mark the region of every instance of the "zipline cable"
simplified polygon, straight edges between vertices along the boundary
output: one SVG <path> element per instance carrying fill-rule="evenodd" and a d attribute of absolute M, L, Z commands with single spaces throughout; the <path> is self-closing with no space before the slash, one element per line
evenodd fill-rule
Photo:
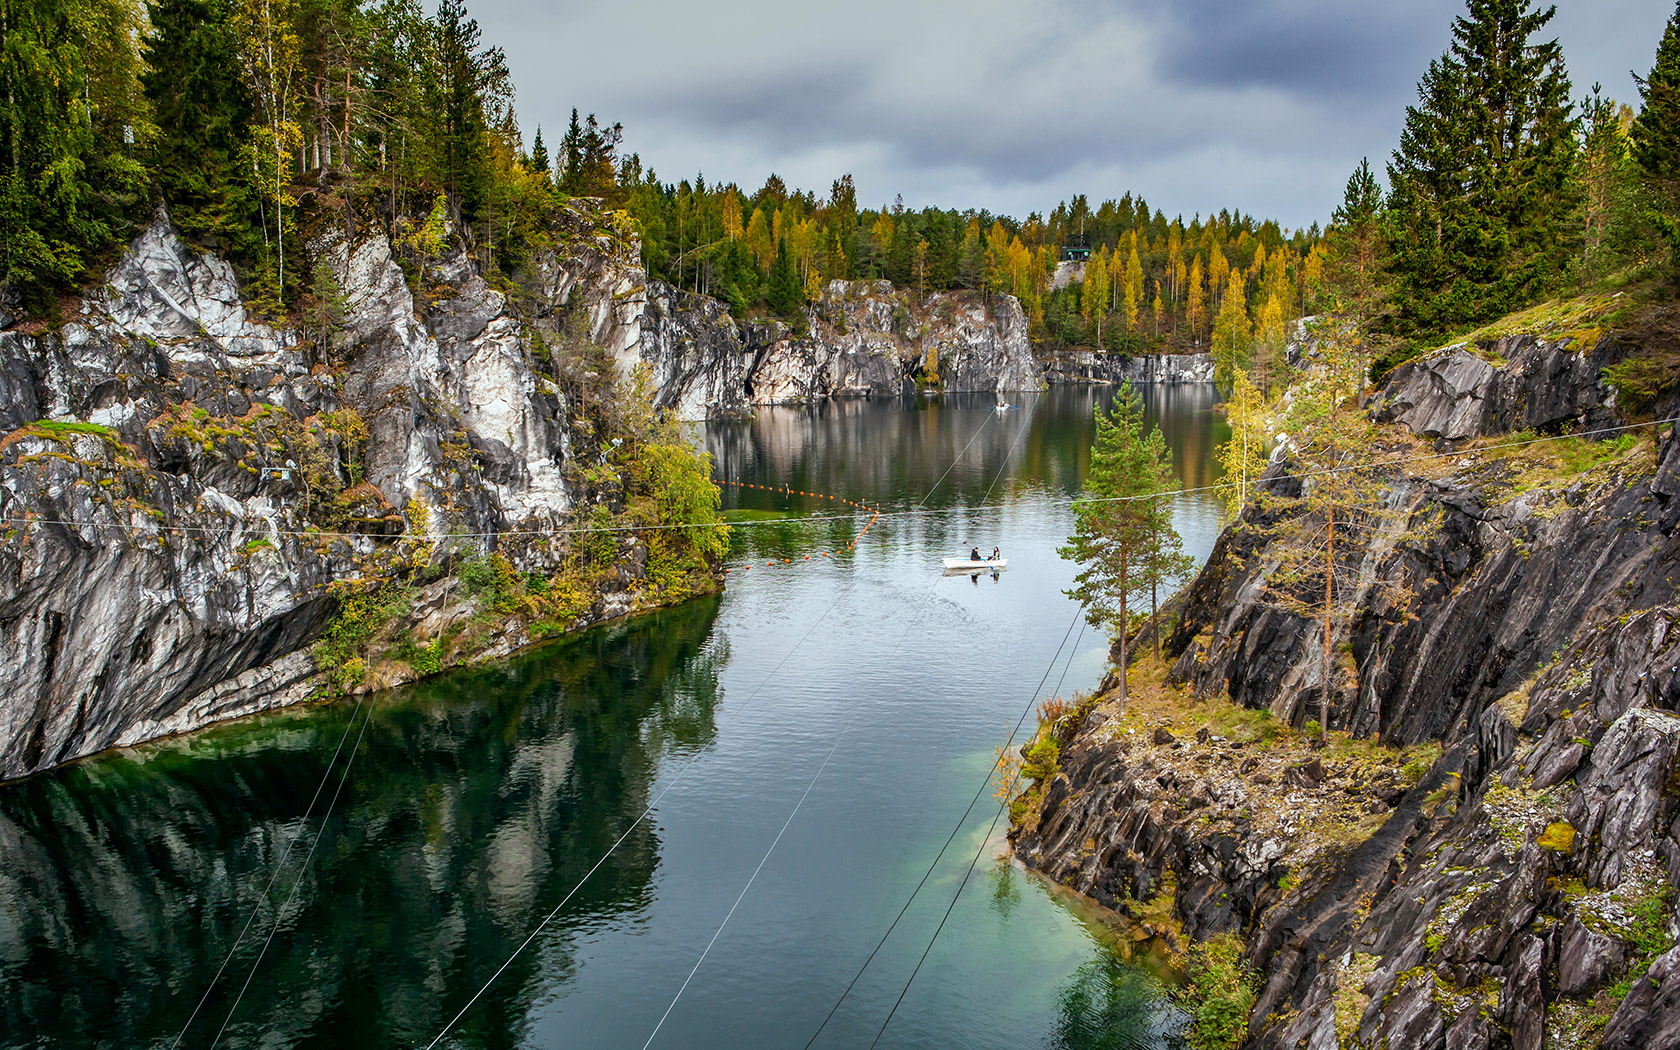
<path fill-rule="evenodd" d="M 675 787 L 698 762 L 703 755 L 703 751 L 694 755 L 677 773 L 667 785 L 660 790 L 631 825 L 614 842 L 561 900 L 528 935 L 484 984 L 443 1027 L 432 1041 L 427 1044 L 425 1050 L 432 1050 L 508 967 L 558 914 L 575 894 L 628 837 L 653 811 L 656 806 L 671 789 Z M 739 709 L 744 710 L 799 648 L 810 636 L 816 628 L 840 602 L 844 593 L 837 593 L 833 601 L 758 684 Z M 946 470 L 924 494 L 917 506 L 924 505 L 951 470 L 991 422 L 989 417 L 969 440 Z M 724 926 L 720 925 L 719 930 L 713 935 L 712 944 L 721 933 Z M 784 833 L 794 814 L 790 814 L 788 821 L 783 826 Z M 741 896 L 737 898 L 736 906 L 745 894 L 747 888 L 743 888 Z M 689 974 L 690 980 L 699 966 L 699 962 Z M 667 1008 L 666 1017 L 677 1001 L 673 999 L 671 1006 Z M 768 851 L 760 864 L 760 869 L 769 856 Z M 836 738 L 835 747 L 839 745 L 840 739 Z M 799 807 L 797 804 L 794 811 L 796 814 Z M 781 836 L 779 831 L 777 838 L 778 842 Z M 705 956 L 704 951 L 701 957 L 702 962 Z M 679 989 L 678 998 L 683 993 Z M 748 880 L 749 889 L 752 879 Z M 756 869 L 752 878 L 756 878 Z M 834 753 L 831 747 L 830 756 Z M 655 1034 L 659 1031 L 656 1025 Z M 811 787 L 807 787 L 807 795 Z M 727 915 L 723 923 L 728 921 Z M 706 950 L 710 950 L 710 942 Z M 800 804 L 804 803 L 801 797 Z"/>
<path fill-rule="evenodd" d="M 207 1001 L 256 918 L 262 900 L 267 900 L 293 848 L 304 833 L 317 801 L 348 738 L 368 694 L 361 695 L 342 735 L 302 818 L 298 831 L 288 842 L 280 857 L 275 863 L 268 882 L 224 959 L 182 1028 L 170 1045 L 171 1050 L 175 1050 Z"/>
<path fill-rule="evenodd" d="M 986 834 L 982 836 L 976 851 L 939 923 L 917 963 L 903 987 L 897 999 L 889 1012 L 875 1038 L 870 1045 L 871 1050 L 878 1044 L 893 1017 L 905 998 L 914 980 L 925 962 L 940 934 L 948 921 L 967 882 L 972 875 L 985 848 L 996 828 L 998 820 L 1002 815 L 1008 803 L 1007 799 L 1019 777 L 1019 768 L 1010 775 L 1008 783 L 1004 786 L 997 810 L 988 826 Z M 1077 652 L 1077 647 L 1083 635 L 1085 626 L 1082 622 L 1079 635 L 1069 653 L 1068 660 L 1054 695 L 1058 693 L 1073 659 Z M 988 770 L 987 779 L 982 785 L 990 782 L 990 771 Z"/>
<path fill-rule="evenodd" d="M 928 881 L 976 805 L 986 786 L 1038 701 L 1038 695 L 1054 670 L 1084 610 L 1082 605 L 1075 613 L 1024 710 L 999 753 L 987 770 L 983 780 L 948 836 L 897 914 L 853 976 L 817 1029 L 804 1046 L 804 1050 L 810 1050 L 898 925 Z"/>
<path fill-rule="evenodd" d="M 654 1027 L 642 1049 L 648 1049 L 679 1001 L 795 817 L 820 778 L 836 751 L 855 723 L 859 710 L 855 707 L 787 818 L 730 908 Z M 896 644 L 887 655 L 888 660 L 901 649 L 910 632 L 921 617 L 940 577 L 934 577 Z M 924 505 L 991 421 L 988 417 L 933 485 L 924 494 L 918 505 Z M 1007 468 L 1021 437 L 1031 428 L 1031 411 L 1016 435 L 982 501 L 987 498 Z"/>
<path fill-rule="evenodd" d="M 340 794 L 346 782 L 373 714 L 371 703 L 342 771 L 340 779 L 302 864 L 285 901 L 277 911 L 269 932 L 218 1032 L 211 1045 L 211 1050 L 218 1044 L 258 969 L 282 921 L 306 875 L 313 856 L 321 841 Z"/>

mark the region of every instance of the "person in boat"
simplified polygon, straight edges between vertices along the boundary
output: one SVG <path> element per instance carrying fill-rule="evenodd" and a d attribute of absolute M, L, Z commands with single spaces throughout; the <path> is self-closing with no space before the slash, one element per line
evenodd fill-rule
<path fill-rule="evenodd" d="M 995 561 L 1000 560 L 1000 549 L 995 546 L 990 556 L 990 560 Z"/>
<path fill-rule="evenodd" d="M 980 552 L 977 546 L 974 546 L 971 550 L 970 560 L 974 562 L 980 562 L 982 559 Z"/>

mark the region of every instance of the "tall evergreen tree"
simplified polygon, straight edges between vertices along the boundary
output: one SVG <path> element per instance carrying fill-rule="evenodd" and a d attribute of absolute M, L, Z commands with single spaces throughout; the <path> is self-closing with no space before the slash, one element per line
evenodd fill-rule
<path fill-rule="evenodd" d="M 439 127 L 435 146 L 438 178 L 449 194 L 457 222 L 470 226 L 487 199 L 490 176 L 486 135 L 499 113 L 492 112 L 508 102 L 510 90 L 505 58 L 500 48 L 481 46 L 481 33 L 475 18 L 468 17 L 464 0 L 440 0 L 434 28 L 434 62 L 431 84 Z"/>
<path fill-rule="evenodd" d="M 1120 704 L 1126 701 L 1127 638 L 1133 601 L 1147 600 L 1163 579 L 1184 569 L 1177 536 L 1172 527 L 1167 502 L 1156 497 L 1173 485 L 1163 436 L 1157 427 L 1146 428 L 1141 401 L 1128 383 L 1122 385 L 1106 412 L 1100 403 L 1095 408 L 1096 435 L 1092 445 L 1090 468 L 1083 487 L 1084 501 L 1076 504 L 1076 529 L 1057 553 L 1082 565 L 1068 594 L 1085 605 L 1087 620 L 1093 625 L 1110 627 L 1120 645 Z"/>
<path fill-rule="evenodd" d="M 0 287 L 9 286 L 37 302 L 80 275 L 90 256 L 123 232 L 128 210 L 139 202 L 145 174 L 131 143 L 147 130 L 138 84 L 139 61 L 134 46 L 142 19 L 137 5 L 127 0 L 0 0 Z"/>
<path fill-rule="evenodd" d="M 1353 321 L 1360 336 L 1365 337 L 1385 310 L 1387 245 L 1382 225 L 1382 195 L 1366 158 L 1348 179 L 1343 201 L 1335 211 L 1331 226 L 1326 236 L 1328 253 L 1325 276 L 1330 288 L 1336 310 Z"/>
<path fill-rule="evenodd" d="M 1668 23 L 1650 74 L 1637 80 L 1644 105 L 1633 127 L 1633 155 L 1654 192 L 1657 206 L 1655 224 L 1670 246 L 1671 263 L 1680 274 L 1680 3 Z"/>
<path fill-rule="evenodd" d="M 801 283 L 785 240 L 778 245 L 776 257 L 768 276 L 765 293 L 766 304 L 773 314 L 786 318 L 795 318 L 803 305 L 803 293 Z"/>
<path fill-rule="evenodd" d="M 562 140 L 559 179 L 561 191 L 569 195 L 582 194 L 587 183 L 584 161 L 584 140 L 578 110 L 572 107 L 568 128 Z"/>
<path fill-rule="evenodd" d="M 239 43 L 231 30 L 232 5 L 226 0 L 159 0 L 150 7 L 150 27 L 143 51 L 146 67 L 140 77 L 157 129 L 150 153 L 150 168 L 174 223 L 192 237 L 245 258 L 260 248 L 261 233 L 250 173 L 250 128 L 257 118 L 239 71 Z"/>
<path fill-rule="evenodd" d="M 1556 279 L 1569 257 L 1557 247 L 1567 228 L 1576 189 L 1573 176 L 1576 122 L 1558 41 L 1535 43 L 1531 39 L 1551 21 L 1556 8 L 1535 9 L 1533 0 L 1468 0 L 1468 14 L 1455 19 L 1450 51 L 1432 63 L 1419 84 L 1419 103 L 1409 108 L 1401 142 L 1389 166 L 1396 303 L 1403 330 L 1430 333 L 1493 318 L 1540 295 Z"/>
<path fill-rule="evenodd" d="M 540 125 L 536 130 L 530 158 L 531 170 L 545 175 L 549 173 L 550 167 L 550 160 L 548 152 L 543 139 Z"/>

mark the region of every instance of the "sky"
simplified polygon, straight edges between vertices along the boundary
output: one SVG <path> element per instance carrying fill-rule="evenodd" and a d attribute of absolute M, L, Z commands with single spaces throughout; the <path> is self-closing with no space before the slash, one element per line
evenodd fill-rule
<path fill-rule="evenodd" d="M 909 207 L 975 208 L 1024 218 L 1084 191 L 1093 203 L 1131 191 L 1171 217 L 1237 208 L 1293 228 L 1327 220 L 1361 156 L 1381 173 L 1428 62 L 1445 50 L 1463 2 L 1437 0 L 854 0 L 816 4 L 765 0 L 468 0 L 488 42 L 504 48 L 517 90 L 516 107 L 527 140 L 540 124 L 552 150 L 573 108 L 625 126 L 625 142 L 668 183 L 697 174 L 755 190 L 770 172 L 823 197 L 838 174 L 853 173 L 861 207 L 888 203 L 900 193 Z M 1562 0 L 1548 31 L 1561 40 L 1578 99 L 1597 81 L 1613 99 L 1638 101 L 1630 73 L 1649 71 L 1673 0 Z"/>

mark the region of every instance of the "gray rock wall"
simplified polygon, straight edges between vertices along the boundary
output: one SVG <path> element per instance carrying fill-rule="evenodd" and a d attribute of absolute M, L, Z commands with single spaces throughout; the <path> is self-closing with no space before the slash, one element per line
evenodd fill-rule
<path fill-rule="evenodd" d="M 1164 384 L 1209 383 L 1214 382 L 1214 366 L 1210 353 L 1125 355 L 1080 351 L 1055 351 L 1047 356 L 1045 367 L 1046 380 L 1053 383 L 1101 383 Z"/>
<path fill-rule="evenodd" d="M 1379 421 L 1400 423 L 1418 435 L 1455 442 L 1486 435 L 1529 429 L 1556 433 L 1560 428 L 1588 429 L 1614 425 L 1615 392 L 1602 380 L 1603 369 L 1621 359 L 1623 349 L 1614 339 L 1601 339 L 1584 351 L 1569 340 L 1551 342 L 1528 334 L 1501 338 L 1481 346 L 1456 345 L 1397 366 L 1371 401 L 1372 412 Z"/>
<path fill-rule="evenodd" d="M 1352 554 L 1365 578 L 1404 578 L 1414 589 L 1404 609 L 1363 600 L 1334 683 L 1330 726 L 1399 745 L 1438 740 L 1445 752 L 1417 779 L 1334 744 L 1283 770 L 1267 745 L 1228 741 L 1190 726 L 1149 740 L 1117 732 L 1101 707 L 1080 726 L 1064 726 L 1063 770 L 1047 785 L 1037 825 L 1016 835 L 1024 861 L 1113 907 L 1150 897 L 1171 871 L 1176 880 L 1171 912 L 1190 938 L 1235 931 L 1262 981 L 1245 1042 L 1251 1048 L 1366 1046 L 1526 1047 L 1664 1045 L 1680 1027 L 1680 958 L 1674 902 L 1680 890 L 1680 612 L 1680 438 L 1669 434 L 1650 455 L 1578 478 L 1525 479 L 1508 464 L 1467 457 L 1435 473 L 1392 475 L 1389 499 L 1411 526 L 1371 531 Z M 1228 531 L 1176 609 L 1175 627 L 1163 644 L 1173 680 L 1195 695 L 1262 709 L 1297 727 L 1318 716 L 1320 627 L 1262 603 L 1264 538 L 1250 529 Z M 1427 436 L 1456 441 L 1517 429 L 1593 425 L 1609 408 L 1593 357 L 1521 338 L 1501 347 L 1502 366 L 1451 353 L 1395 371 L 1372 401 L 1377 410 Z M 1282 497 L 1299 488 L 1280 462 L 1264 481 Z"/>
<path fill-rule="evenodd" d="M 563 471 L 572 457 L 571 414 L 519 304 L 488 286 L 464 256 L 447 257 L 425 276 L 437 298 L 418 304 L 384 237 L 324 233 L 311 248 L 332 270 L 343 292 L 343 316 L 325 336 L 267 324 L 246 312 L 231 266 L 185 245 L 161 216 L 135 242 L 67 324 L 53 332 L 0 331 L 0 519 L 0 778 L 22 775 L 89 753 L 308 698 L 319 685 L 308 647 L 337 609 L 334 581 L 384 579 L 393 560 L 458 557 L 495 546 L 524 570 L 553 566 L 564 550 L 530 535 L 561 525 L 587 493 Z M 597 619 L 635 605 L 621 596 L 586 615 Z M 610 301 L 611 289 L 590 289 L 591 298 Z"/>

